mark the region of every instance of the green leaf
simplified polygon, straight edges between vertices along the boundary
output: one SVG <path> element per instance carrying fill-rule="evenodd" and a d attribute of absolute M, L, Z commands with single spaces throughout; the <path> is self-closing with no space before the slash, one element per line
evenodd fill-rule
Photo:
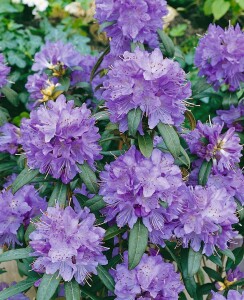
<path fill-rule="evenodd" d="M 192 299 L 197 300 L 198 300 L 197 291 L 197 287 L 196 283 L 194 279 L 194 277 L 185 277 L 187 278 L 183 278 L 184 283 L 185 285 L 185 287 L 187 291 L 191 297 Z"/>
<path fill-rule="evenodd" d="M 110 115 L 108 111 L 102 111 L 100 112 L 99 112 L 93 115 L 92 117 L 95 118 L 96 121 L 100 121 L 109 120 L 109 117 Z"/>
<path fill-rule="evenodd" d="M 56 205 L 56 203 L 58 203 L 62 206 L 66 206 L 65 205 L 67 198 L 67 188 L 69 187 L 61 182 L 57 182 L 57 183 L 54 188 L 52 193 L 48 202 L 48 206 L 51 207 Z"/>
<path fill-rule="evenodd" d="M 13 170 L 14 167 L 16 167 L 16 162 L 12 161 L 8 161 L 10 162 L 2 163 L 0 165 L 0 172 L 8 171 L 9 170 Z"/>
<path fill-rule="evenodd" d="M 14 194 L 21 188 L 25 185 L 29 183 L 39 174 L 39 170 L 33 169 L 35 170 L 29 169 L 27 166 L 17 177 L 15 181 L 13 182 L 12 187 L 12 191 Z"/>
<path fill-rule="evenodd" d="M 215 20 L 219 20 L 221 18 L 226 14 L 230 7 L 230 2 L 227 2 L 223 0 L 214 0 L 213 4 L 212 5 L 212 11 Z"/>
<path fill-rule="evenodd" d="M 200 267 L 202 257 L 202 253 L 200 252 L 196 252 L 191 248 L 189 249 L 188 258 L 188 276 L 191 277 L 195 275 L 198 271 Z"/>
<path fill-rule="evenodd" d="M 153 149 L 153 140 L 150 134 L 146 133 L 143 136 L 139 135 L 138 138 L 139 148 L 141 152 L 144 156 L 149 158 L 151 156 Z"/>
<path fill-rule="evenodd" d="M 91 72 L 90 81 L 92 81 L 96 75 L 96 73 L 100 66 L 104 58 L 110 51 L 110 46 L 108 46 L 99 58 L 97 62 L 93 68 Z"/>
<path fill-rule="evenodd" d="M 203 10 L 205 15 L 208 16 L 212 14 L 212 8 L 213 0 L 206 0 L 204 4 Z"/>
<path fill-rule="evenodd" d="M 59 82 L 61 85 L 62 86 L 58 86 L 57 90 L 68 91 L 70 86 L 70 78 L 68 77 L 63 77 L 61 78 L 60 78 Z"/>
<path fill-rule="evenodd" d="M 230 269 L 234 269 L 240 264 L 243 259 L 244 253 L 244 247 L 238 247 L 233 250 L 233 254 L 235 257 L 235 261 L 231 260 L 233 259 L 228 258 L 226 264 L 226 268 L 225 268 L 227 272 Z"/>
<path fill-rule="evenodd" d="M 73 280 L 69 282 L 65 282 L 64 284 L 65 290 L 65 294 L 66 300 L 80 300 L 81 298 L 81 293 L 79 284 L 73 279 Z"/>
<path fill-rule="evenodd" d="M 28 278 L 14 285 L 7 288 L 0 292 L 0 300 L 4 300 L 8 299 L 13 296 L 20 293 L 24 292 L 29 289 L 34 285 L 35 281 L 39 280 L 38 279 L 37 277 Z M 47 300 L 49 299 L 44 299 Z"/>
<path fill-rule="evenodd" d="M 220 274 L 214 270 L 208 267 L 203 267 L 204 271 L 208 274 L 207 275 L 217 281 L 221 281 L 223 280 Z"/>
<path fill-rule="evenodd" d="M 223 254 L 228 257 L 235 262 L 235 257 L 233 253 L 230 249 L 227 249 L 223 250 L 219 249 L 219 251 Z"/>
<path fill-rule="evenodd" d="M 106 231 L 105 236 L 103 240 L 105 241 L 109 240 L 118 235 L 125 232 L 125 228 L 118 228 L 118 226 L 117 225 L 113 225 L 115 226 L 109 227 Z"/>
<path fill-rule="evenodd" d="M 88 164 L 86 163 L 83 164 L 78 166 L 81 171 L 80 175 L 79 173 L 81 179 L 85 184 L 87 188 L 91 193 L 96 194 L 98 191 L 98 186 L 97 179 L 95 174 Z"/>
<path fill-rule="evenodd" d="M 12 50 L 8 52 L 8 60 L 11 65 L 15 65 L 20 68 L 22 69 L 26 67 L 26 60 L 25 60 L 26 58 L 24 54 L 20 52 L 16 51 L 12 51 Z"/>
<path fill-rule="evenodd" d="M 4 125 L 8 120 L 9 117 L 10 119 L 10 116 L 7 110 L 8 109 L 6 109 L 2 107 L 0 107 L 0 126 Z"/>
<path fill-rule="evenodd" d="M 221 258 L 217 255 L 210 255 L 212 256 L 208 256 L 207 259 L 208 259 L 214 263 L 215 264 L 222 268 L 223 267 L 222 264 Z"/>
<path fill-rule="evenodd" d="M 192 112 L 188 110 L 185 112 L 185 116 L 188 120 L 190 124 L 191 130 L 194 130 L 196 127 L 196 120 Z"/>
<path fill-rule="evenodd" d="M 237 204 L 237 210 L 239 218 L 241 221 L 244 219 L 244 208 L 241 203 L 238 199 L 235 199 L 235 200 Z"/>
<path fill-rule="evenodd" d="M 14 106 L 17 107 L 19 104 L 19 99 L 18 95 L 14 90 L 7 86 L 6 86 L 2 88 L 1 91 L 5 96 L 10 103 Z"/>
<path fill-rule="evenodd" d="M 203 285 L 198 287 L 197 291 L 198 295 L 205 295 L 210 294 L 211 291 L 215 289 L 215 283 L 207 283 Z"/>
<path fill-rule="evenodd" d="M 161 123 L 157 125 L 158 130 L 164 141 L 167 148 L 174 158 L 178 158 L 178 157 L 180 154 L 181 150 L 181 146 L 179 137 L 177 133 L 173 127 L 169 125 Z"/>
<path fill-rule="evenodd" d="M 236 0 L 236 1 L 243 10 L 244 8 L 244 0 Z"/>
<path fill-rule="evenodd" d="M 138 109 L 134 109 L 130 111 L 129 112 L 127 117 L 128 119 L 128 125 L 129 135 L 134 136 L 136 135 L 139 125 L 142 119 L 142 113 L 141 109 L 137 108 Z"/>
<path fill-rule="evenodd" d="M 182 164 L 188 167 L 189 169 L 190 167 L 190 163 L 191 165 L 190 159 L 187 153 L 183 147 L 181 145 L 180 149 L 181 153 L 180 155 L 175 161 L 176 165 L 178 162 L 178 165 L 182 165 Z"/>
<path fill-rule="evenodd" d="M 188 24 L 179 24 L 175 26 L 170 30 L 170 32 L 169 33 L 171 37 L 180 37 L 184 36 L 184 35 L 186 31 L 188 26 L 186 25 Z"/>
<path fill-rule="evenodd" d="M 205 78 L 206 77 L 200 77 L 196 83 L 192 86 L 192 97 L 196 97 L 195 96 L 200 94 L 210 88 L 210 86 L 207 82 Z"/>
<path fill-rule="evenodd" d="M 142 257 L 146 249 L 148 241 L 148 230 L 143 223 L 139 220 L 138 220 L 132 229 L 131 229 L 129 237 L 128 253 L 129 259 L 129 270 L 133 269 L 139 264 Z"/>
<path fill-rule="evenodd" d="M 199 185 L 205 186 L 207 183 L 209 176 L 211 172 L 213 163 L 212 160 L 208 162 L 204 160 L 201 166 L 198 177 Z"/>
<path fill-rule="evenodd" d="M 114 157 L 122 155 L 127 151 L 123 150 L 116 150 L 114 151 L 101 151 L 100 153 L 104 156 L 112 156 Z"/>
<path fill-rule="evenodd" d="M 223 99 L 222 104 L 225 109 L 229 108 L 230 105 L 238 105 L 238 101 L 239 101 L 237 94 L 232 92 L 226 92 L 224 95 Z"/>
<path fill-rule="evenodd" d="M 89 290 L 83 287 L 81 289 L 81 293 L 83 297 L 87 297 L 92 300 L 102 300 L 100 299 L 102 298 L 98 297 L 90 292 L 90 288 Z"/>
<path fill-rule="evenodd" d="M 58 287 L 62 277 L 58 276 L 58 272 L 54 273 L 56 274 L 44 274 L 44 275 L 38 288 L 37 293 L 37 300 L 49 300 L 52 298 L 56 291 Z"/>
<path fill-rule="evenodd" d="M 97 268 L 97 272 L 98 276 L 103 283 L 107 288 L 108 290 L 113 291 L 114 291 L 115 285 L 114 279 L 113 278 L 105 268 L 99 265 Z"/>
<path fill-rule="evenodd" d="M 96 212 L 100 210 L 105 207 L 106 207 L 106 203 L 104 201 L 102 196 L 97 195 L 95 196 L 94 197 L 90 199 L 85 202 L 85 206 L 89 208 L 91 212 L 95 213 Z"/>
<path fill-rule="evenodd" d="M 14 260 L 26 258 L 29 258 L 30 256 L 30 254 L 33 250 L 29 247 L 26 248 L 10 250 L 1 254 L 0 257 L 0 262 L 4 262 Z"/>
<path fill-rule="evenodd" d="M 163 42 L 160 44 L 160 48 L 162 52 L 164 55 L 165 56 L 169 58 L 173 58 L 175 54 L 175 47 L 173 41 L 165 34 L 163 30 L 158 30 L 158 32 L 160 39 Z"/>

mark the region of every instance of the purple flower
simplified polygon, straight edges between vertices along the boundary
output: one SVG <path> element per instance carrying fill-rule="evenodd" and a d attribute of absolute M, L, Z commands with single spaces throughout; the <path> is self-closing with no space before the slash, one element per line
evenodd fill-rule
<path fill-rule="evenodd" d="M 123 0 L 96 0 L 96 13 L 95 17 L 101 25 L 104 22 L 111 22 L 111 25 L 105 28 L 107 35 L 112 38 L 111 42 L 111 53 L 116 56 L 120 55 L 125 51 L 130 49 L 130 42 L 134 42 L 145 43 L 152 47 L 158 46 L 157 30 L 162 28 L 163 24 L 163 18 L 168 13 L 166 1 L 162 0 L 136 0 L 138 1 L 130 0 L 125 1 Z"/>
<path fill-rule="evenodd" d="M 14 247 L 15 243 L 20 244 L 20 243 L 17 239 L 17 232 L 19 228 L 22 224 L 26 227 L 29 225 L 30 219 L 34 217 L 39 214 L 41 210 L 45 210 L 47 206 L 46 201 L 40 197 L 35 189 L 32 185 L 27 185 L 23 187 L 13 195 L 11 190 L 3 190 L 0 194 L 0 212 L 1 210 L 0 218 L 0 245 L 3 246 L 4 244 L 11 245 Z"/>
<path fill-rule="evenodd" d="M 195 60 L 195 64 L 199 69 L 199 76 L 205 76 L 210 84 L 217 90 L 220 86 L 224 84 L 228 85 L 230 91 L 234 91 L 240 88 L 240 83 L 244 81 L 244 59 L 243 55 L 244 51 L 244 34 L 241 30 L 240 26 L 236 24 L 236 27 L 230 26 L 225 30 L 218 26 L 214 25 L 210 25 L 207 34 L 203 38 L 202 37 L 196 50 Z"/>
<path fill-rule="evenodd" d="M 7 82 L 7 77 L 10 72 L 11 69 L 5 65 L 4 58 L 4 57 L 1 53 L 0 56 L 0 88 L 4 87 L 7 83 L 8 81 Z"/>
<path fill-rule="evenodd" d="M 9 152 L 10 154 L 14 154 L 17 152 L 18 146 L 20 142 L 20 129 L 14 125 L 10 123 L 5 123 L 4 125 L 0 127 L 0 152 Z"/>
<path fill-rule="evenodd" d="M 129 151 L 110 164 L 105 166 L 105 171 L 101 172 L 100 176 L 101 180 L 100 192 L 108 206 L 103 211 L 106 217 L 106 222 L 115 219 L 118 226 L 123 228 L 127 223 L 131 229 L 139 217 L 142 218 L 143 222 L 148 229 L 150 233 L 160 232 L 163 237 L 165 220 L 175 216 L 173 195 L 176 191 L 183 183 L 180 169 L 174 165 L 174 159 L 170 154 L 166 154 L 157 149 L 153 150 L 151 158 L 145 158 L 133 145 Z"/>
<path fill-rule="evenodd" d="M 216 112 L 218 116 L 212 119 L 214 123 L 222 125 L 224 123 L 227 128 L 235 127 L 235 130 L 239 132 L 243 132 L 244 128 L 241 123 L 236 120 L 244 116 L 244 103 L 242 102 L 240 102 L 236 108 L 234 105 L 231 105 L 229 110 L 217 110 Z"/>
<path fill-rule="evenodd" d="M 236 236 L 237 232 L 233 231 L 232 224 L 238 223 L 238 219 L 235 214 L 236 210 L 236 204 L 224 188 L 218 189 L 212 186 L 208 187 L 196 186 L 195 188 L 191 187 L 186 188 L 185 191 L 181 193 L 181 209 L 180 207 L 181 214 L 179 215 L 178 222 L 174 231 L 176 237 L 182 240 L 183 247 L 189 247 L 189 244 L 195 251 L 199 251 L 201 247 L 201 243 L 203 242 L 203 252 L 208 256 L 214 253 L 215 247 L 218 247 L 223 250 L 227 248 L 229 240 Z"/>
<path fill-rule="evenodd" d="M 110 271 L 115 280 L 115 290 L 116 300 L 137 300 L 142 299 L 173 300 L 177 300 L 179 294 L 184 288 L 180 280 L 180 275 L 176 273 L 173 264 L 169 263 L 165 263 L 160 255 L 150 256 L 144 254 L 138 266 L 132 270 L 128 270 L 128 253 L 124 252 L 124 262 L 117 265 L 115 270 Z"/>
<path fill-rule="evenodd" d="M 63 76 L 67 69 L 71 69 L 74 67 L 78 66 L 81 60 L 81 54 L 77 51 L 74 48 L 71 44 L 64 44 L 60 41 L 54 43 L 48 42 L 42 47 L 41 51 L 35 54 L 34 61 L 32 68 L 33 71 L 37 71 L 41 72 L 45 70 L 45 69 L 49 69 L 53 71 L 53 76 L 58 77 Z"/>
<path fill-rule="evenodd" d="M 35 103 L 31 104 L 32 107 L 39 103 L 48 101 L 49 100 L 56 100 L 56 98 L 63 92 L 56 89 L 60 84 L 58 82 L 57 78 L 51 78 L 50 80 L 46 73 L 43 74 L 36 74 L 28 76 L 28 80 L 26 85 L 25 86 L 28 91 L 30 94 L 30 98 L 31 102 L 35 101 Z"/>
<path fill-rule="evenodd" d="M 234 290 L 230 290 L 228 293 L 227 298 L 226 298 L 220 294 L 218 293 L 212 292 L 213 298 L 212 296 L 212 300 L 227 300 L 225 299 L 230 300 L 243 300 L 244 298 L 244 292 L 240 293 L 238 291 Z"/>
<path fill-rule="evenodd" d="M 104 81 L 104 90 L 103 97 L 107 100 L 106 105 L 111 113 L 111 121 L 116 123 L 119 122 L 121 132 L 126 131 L 128 127 L 127 120 L 127 115 L 130 110 L 140 108 L 144 115 L 148 117 L 148 122 L 151 129 L 161 122 L 172 125 L 179 126 L 184 121 L 184 113 L 186 109 L 185 105 L 183 101 L 191 95 L 190 83 L 186 81 L 186 74 L 180 67 L 178 63 L 168 59 L 163 59 L 163 55 L 159 49 L 155 49 L 151 54 L 138 48 L 133 53 L 125 52 L 122 59 L 116 61 L 113 68 L 108 73 L 108 79 Z"/>
<path fill-rule="evenodd" d="M 229 270 L 226 275 L 226 280 L 227 278 L 228 282 L 233 283 L 244 278 L 244 272 L 241 271 L 239 267 L 237 267 L 237 268 L 233 270 Z"/>
<path fill-rule="evenodd" d="M 99 137 L 98 129 L 95 125 L 95 120 L 91 116 L 91 112 L 87 108 L 85 104 L 78 108 L 74 108 L 74 101 L 66 101 L 65 97 L 61 94 L 55 102 L 49 101 L 46 106 L 42 105 L 36 110 L 31 112 L 30 119 L 26 119 L 22 121 L 21 130 L 22 137 L 21 142 L 26 153 L 28 166 L 32 169 L 39 169 L 42 174 L 48 173 L 55 178 L 60 178 L 65 183 L 70 182 L 80 170 L 77 165 L 86 162 L 94 169 L 94 161 L 101 158 L 100 152 L 101 148 L 98 144 Z"/>
<path fill-rule="evenodd" d="M 20 294 L 17 294 L 6 299 L 9 300 L 29 300 L 29 298 L 22 293 L 18 293 Z M 10 284 L 4 283 L 6 282 L 1 282 L 0 285 L 0 291 L 4 291 L 3 290 L 9 287 L 9 285 Z M 11 282 L 10 286 L 14 286 L 16 283 L 17 282 L 13 282 L 12 284 Z"/>
<path fill-rule="evenodd" d="M 208 161 L 213 160 L 213 169 L 217 172 L 224 172 L 230 170 L 235 167 L 236 164 L 240 162 L 241 153 L 242 147 L 239 143 L 240 143 L 240 139 L 236 133 L 235 135 L 235 128 L 231 128 L 226 132 L 222 135 L 221 133 L 223 126 L 216 124 L 210 125 L 202 124 L 199 120 L 196 127 L 193 131 L 182 135 L 185 139 L 189 146 L 191 153 L 195 154 L 199 157 L 207 160 Z"/>
<path fill-rule="evenodd" d="M 77 214 L 70 206 L 62 209 L 58 206 L 54 207 L 49 207 L 45 213 L 41 216 L 40 221 L 36 223 L 36 230 L 30 236 L 31 241 L 30 244 L 34 251 L 33 255 L 38 257 L 33 265 L 33 269 L 38 272 L 49 274 L 54 274 L 57 270 L 65 281 L 70 281 L 74 277 L 79 284 L 84 284 L 89 278 L 90 274 L 97 274 L 96 268 L 99 264 L 103 265 L 107 264 L 107 260 L 102 251 L 107 250 L 101 244 L 105 233 L 104 229 L 94 225 L 96 219 L 94 214 L 89 213 L 89 208 L 82 209 Z"/>

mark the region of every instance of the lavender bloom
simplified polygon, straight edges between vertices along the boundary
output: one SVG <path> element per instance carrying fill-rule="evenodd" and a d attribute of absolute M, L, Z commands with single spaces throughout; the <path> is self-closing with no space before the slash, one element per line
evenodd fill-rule
<path fill-rule="evenodd" d="M 0 56 L 0 88 L 4 87 L 7 83 L 7 77 L 10 72 L 10 68 L 6 66 L 4 61 L 4 57 L 1 53 Z"/>
<path fill-rule="evenodd" d="M 78 66 L 81 60 L 81 54 L 77 51 L 74 48 L 71 44 L 64 44 L 60 41 L 54 43 L 48 42 L 42 47 L 41 51 L 35 54 L 34 63 L 31 70 L 41 72 L 45 70 L 45 69 L 49 69 L 53 71 L 53 76 L 59 77 L 65 74 L 67 68 L 71 69 L 74 67 Z"/>
<path fill-rule="evenodd" d="M 244 61 L 243 57 L 244 49 L 244 34 L 238 24 L 235 28 L 232 26 L 225 30 L 218 26 L 214 25 L 210 25 L 207 34 L 203 38 L 202 37 L 196 50 L 195 60 L 195 64 L 199 69 L 199 76 L 205 76 L 210 84 L 217 90 L 220 86 L 224 84 L 228 85 L 230 91 L 234 91 L 240 88 L 240 83 L 244 81 Z"/>
<path fill-rule="evenodd" d="M 4 125 L 0 127 L 0 152 L 9 152 L 10 154 L 14 154 L 17 152 L 18 146 L 20 142 L 20 129 L 14 125 L 10 123 L 5 123 Z"/>
<path fill-rule="evenodd" d="M 233 270 L 229 270 L 226 275 L 226 280 L 227 278 L 228 282 L 233 283 L 244 278 L 244 272 L 241 271 L 239 267 L 237 267 L 237 268 Z"/>
<path fill-rule="evenodd" d="M 230 128 L 226 133 L 222 134 L 223 125 L 214 124 L 210 126 L 206 124 L 202 124 L 199 120 L 196 127 L 193 131 L 182 135 L 185 139 L 189 146 L 191 153 L 198 155 L 198 157 L 205 159 L 208 161 L 213 160 L 213 168 L 215 172 L 219 172 L 223 173 L 234 168 L 236 164 L 240 162 L 241 153 L 242 147 L 239 143 L 240 143 L 240 139 L 236 133 L 235 135 L 235 128 Z"/>
<path fill-rule="evenodd" d="M 65 183 L 70 182 L 80 170 L 77 165 L 86 162 L 94 169 L 94 161 L 101 158 L 100 152 L 101 148 L 98 144 L 99 137 L 98 129 L 95 125 L 95 119 L 91 118 L 91 112 L 87 108 L 85 104 L 78 108 L 74 108 L 74 101 L 66 101 L 65 97 L 61 94 L 55 102 L 49 101 L 46 106 L 41 106 L 36 110 L 31 112 L 30 119 L 26 119 L 22 121 L 21 129 L 22 137 L 21 142 L 26 153 L 28 166 L 32 169 L 39 169 L 42 174 L 49 173 L 55 178 L 60 178 Z"/>
<path fill-rule="evenodd" d="M 60 85 L 58 82 L 57 78 L 48 79 L 50 78 L 44 73 L 45 74 L 38 74 L 30 75 L 28 78 L 27 84 L 25 86 L 28 91 L 30 94 L 30 98 L 31 102 L 35 101 L 32 106 L 34 106 L 38 103 L 45 102 L 49 100 L 56 100 L 56 98 L 63 92 L 55 89 Z"/>
<path fill-rule="evenodd" d="M 160 122 L 173 125 L 178 126 L 183 122 L 186 108 L 183 101 L 191 95 L 190 83 L 186 81 L 186 74 L 180 67 L 178 63 L 168 59 L 163 59 L 163 55 L 159 49 L 155 49 L 151 54 L 138 48 L 133 53 L 125 52 L 122 59 L 115 62 L 113 68 L 108 73 L 108 79 L 104 81 L 104 88 L 103 97 L 107 100 L 106 105 L 111 113 L 111 121 L 115 123 L 119 122 L 121 132 L 126 131 L 128 127 L 127 120 L 127 115 L 130 110 L 140 108 L 148 118 L 149 127 L 152 129 Z"/>
<path fill-rule="evenodd" d="M 1 210 L 0 219 L 0 245 L 2 246 L 5 244 L 14 246 L 15 243 L 20 244 L 17 238 L 17 232 L 22 223 L 25 227 L 28 226 L 31 218 L 39 214 L 41 210 L 45 210 L 47 206 L 46 201 L 40 197 L 35 189 L 32 185 L 26 185 L 18 191 L 13 195 L 10 190 L 3 190 L 0 194 L 0 212 Z"/>
<path fill-rule="evenodd" d="M 105 28 L 107 35 L 112 38 L 111 42 L 111 51 L 112 55 L 120 56 L 125 51 L 130 49 L 130 42 L 134 42 L 145 43 L 154 48 L 158 46 L 157 30 L 162 28 L 163 24 L 163 17 L 167 15 L 167 3 L 163 0 L 136 0 L 138 1 L 130 0 L 125 1 L 121 0 L 96 0 L 96 13 L 95 17 L 100 24 L 107 21 L 111 22 L 111 25 Z"/>
<path fill-rule="evenodd" d="M 55 207 L 49 207 L 40 219 L 40 222 L 36 223 L 36 230 L 30 236 L 31 241 L 30 244 L 34 251 L 33 255 L 38 257 L 33 265 L 33 269 L 38 272 L 49 274 L 54 274 L 57 270 L 65 281 L 70 281 L 74 277 L 79 284 L 84 284 L 88 280 L 91 273 L 97 274 L 96 268 L 99 264 L 103 265 L 107 264 L 107 260 L 102 251 L 107 250 L 101 244 L 103 238 L 106 230 L 94 225 L 96 219 L 94 214 L 89 213 L 89 208 L 81 209 L 78 214 L 70 207 L 62 209 L 58 206 Z"/>
<path fill-rule="evenodd" d="M 20 294 L 17 294 L 6 299 L 9 300 L 29 300 L 29 298 L 22 293 L 18 293 Z M 1 282 L 0 285 L 0 291 L 2 291 L 7 288 L 9 287 L 9 285 L 7 283 L 3 282 Z M 11 286 L 15 285 L 16 283 L 14 282 L 10 285 Z"/>
<path fill-rule="evenodd" d="M 171 205 L 175 205 L 172 196 L 183 183 L 180 170 L 174 163 L 174 159 L 170 154 L 166 154 L 157 149 L 153 150 L 152 154 L 150 159 L 145 158 L 133 145 L 128 152 L 109 165 L 105 165 L 105 171 L 101 172 L 100 176 L 101 180 L 100 195 L 104 196 L 104 200 L 108 205 L 103 211 L 106 217 L 106 221 L 110 221 L 116 219 L 117 226 L 122 227 L 128 224 L 131 229 L 139 217 L 142 218 L 143 222 L 150 232 L 154 235 L 156 231 L 161 233 L 164 232 L 164 227 L 165 219 L 170 219 L 170 215 L 175 215 L 174 210 Z M 161 203 L 165 203 L 165 208 Z"/>
<path fill-rule="evenodd" d="M 226 298 L 220 294 L 218 293 L 212 292 L 213 298 L 212 296 L 212 300 L 227 300 L 225 299 L 230 300 L 243 300 L 244 298 L 244 292 L 240 293 L 238 291 L 234 290 L 230 290 L 227 295 L 227 298 Z"/>
<path fill-rule="evenodd" d="M 239 118 L 244 116 L 244 103 L 242 102 L 240 102 L 236 108 L 234 105 L 231 105 L 229 110 L 217 110 L 216 112 L 218 116 L 216 116 L 213 120 L 214 123 L 222 125 L 224 122 L 226 127 L 228 128 L 235 127 L 235 130 L 239 132 L 243 132 L 244 128 L 241 123 L 242 122 L 235 121 Z"/>
<path fill-rule="evenodd" d="M 138 266 L 132 270 L 128 270 L 128 253 L 124 252 L 124 262 L 117 265 L 115 270 L 110 271 L 115 280 L 115 290 L 116 300 L 137 300 L 141 299 L 174 300 L 178 300 L 178 295 L 184 288 L 180 280 L 180 275 L 176 273 L 173 264 L 169 263 L 165 263 L 160 255 L 150 256 L 144 254 Z"/>
<path fill-rule="evenodd" d="M 181 200 L 182 202 L 181 213 L 178 219 L 178 224 L 174 231 L 176 237 L 181 239 L 184 247 L 189 247 L 189 244 L 196 251 L 200 250 L 202 241 L 204 245 L 203 251 L 208 257 L 213 253 L 216 246 L 223 250 L 227 248 L 229 240 L 236 236 L 237 232 L 233 231 L 232 224 L 238 223 L 238 219 L 235 214 L 236 210 L 236 204 L 224 188 L 218 189 L 212 186 L 208 187 L 196 186 L 195 188 L 189 187 L 185 189 L 185 193 L 181 192 Z"/>

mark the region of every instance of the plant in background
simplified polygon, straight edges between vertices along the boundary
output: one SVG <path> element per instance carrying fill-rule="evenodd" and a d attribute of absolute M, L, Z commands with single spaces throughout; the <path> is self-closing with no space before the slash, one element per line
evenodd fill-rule
<path fill-rule="evenodd" d="M 93 49 L 88 47 L 88 27 L 64 10 L 71 1 L 51 1 L 46 11 L 39 14 L 39 21 L 30 14 L 28 24 L 17 32 L 17 22 L 30 8 L 21 4 L 9 4 L 5 9 L 16 9 L 16 15 L 10 26 L 5 16 L 0 17 L 5 22 L 0 31 L 6 26 L 6 36 L 11 32 L 13 36 L 2 51 L 10 62 L 12 44 L 18 35 L 23 46 L 16 50 L 16 63 L 21 55 L 24 63 L 9 69 L 2 60 L 2 94 L 18 107 L 20 97 L 31 113 L 8 114 L 8 106 L 3 97 L 3 121 L 0 130 L 0 176 L 2 188 L 0 195 L 1 216 L 0 241 L 3 247 L 0 262 L 16 260 L 20 274 L 27 277 L 13 286 L 2 284 L 0 294 L 2 300 L 20 297 L 34 285 L 37 289 L 36 300 L 52 300 L 64 295 L 67 300 L 89 299 L 122 300 L 163 300 L 186 299 L 187 295 L 196 300 L 202 300 L 206 296 L 216 299 L 242 299 L 243 273 L 238 269 L 244 255 L 243 245 L 233 247 L 238 237 L 243 235 L 244 176 L 242 172 L 243 114 L 243 33 L 238 25 L 225 29 L 211 25 L 206 35 L 200 39 L 195 58 L 196 70 L 185 61 L 182 52 L 162 29 L 162 17 L 167 14 L 166 1 L 97 0 L 96 18 L 110 39 L 109 46 L 98 55 L 101 46 L 94 42 Z M 17 73 L 17 83 L 11 87 L 10 79 Z M 25 100 L 11 89 L 15 87 Z M 202 119 L 196 121 L 193 112 Z M 46 17 L 53 18 L 52 25 Z M 170 30 L 170 35 L 174 37 L 174 31 Z"/>

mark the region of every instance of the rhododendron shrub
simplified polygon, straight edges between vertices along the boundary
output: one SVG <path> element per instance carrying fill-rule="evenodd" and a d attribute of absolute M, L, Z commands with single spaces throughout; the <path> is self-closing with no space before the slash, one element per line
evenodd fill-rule
<path fill-rule="evenodd" d="M 34 55 L 32 68 L 25 85 L 29 99 L 27 105 L 30 112 L 19 119 L 7 119 L 0 127 L 0 168 L 1 172 L 0 213 L 0 242 L 3 252 L 0 256 L 0 262 L 16 260 L 20 274 L 26 276 L 17 284 L 0 283 L 0 299 L 25 299 L 25 292 L 35 285 L 38 300 L 61 299 L 75 300 L 84 299 L 148 300 L 205 299 L 243 299 L 243 273 L 239 265 L 243 259 L 244 197 L 243 153 L 244 34 L 239 25 L 222 28 L 211 24 L 205 36 L 200 37 L 195 56 L 195 70 L 189 72 L 179 58 L 179 50 L 163 30 L 163 18 L 167 13 L 167 3 L 163 0 L 97 0 L 95 17 L 109 38 L 109 46 L 99 55 L 83 55 L 70 43 L 48 40 Z M 192 111 L 202 110 L 210 93 L 221 99 L 221 107 L 203 120 L 196 120 Z M 15 92 L 8 88 L 10 69 L 0 54 L 0 87 L 3 97 Z M 34 1 L 21 2 L 42 11 Z"/>

